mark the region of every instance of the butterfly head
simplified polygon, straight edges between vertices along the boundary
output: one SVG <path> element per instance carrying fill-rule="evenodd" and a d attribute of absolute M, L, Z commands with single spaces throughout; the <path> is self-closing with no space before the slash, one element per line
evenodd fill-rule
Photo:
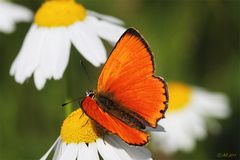
<path fill-rule="evenodd" d="M 86 91 L 86 96 L 91 97 L 91 98 L 94 97 L 95 94 L 94 91 L 90 90 L 91 91 Z"/>

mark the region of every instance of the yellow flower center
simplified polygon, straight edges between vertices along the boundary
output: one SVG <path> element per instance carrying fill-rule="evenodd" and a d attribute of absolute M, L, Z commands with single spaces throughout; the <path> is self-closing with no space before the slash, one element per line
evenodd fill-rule
<path fill-rule="evenodd" d="M 83 21 L 85 18 L 87 14 L 86 10 L 82 5 L 75 2 L 75 0 L 46 0 L 38 10 L 35 15 L 35 23 L 39 26 L 48 27 L 67 26 L 68 26 L 78 21 Z"/>
<path fill-rule="evenodd" d="M 175 112 L 184 109 L 188 104 L 190 100 L 192 91 L 192 88 L 182 83 L 172 82 L 173 83 L 169 83 L 168 87 L 169 91 L 169 95 L 170 99 L 169 104 L 169 112 Z"/>
<path fill-rule="evenodd" d="M 60 136 L 64 142 L 69 143 L 80 143 L 82 142 L 89 143 L 97 141 L 95 140 L 102 136 L 104 132 L 87 116 L 86 116 L 80 108 L 72 113 L 65 119 L 61 128 L 61 131 Z"/>

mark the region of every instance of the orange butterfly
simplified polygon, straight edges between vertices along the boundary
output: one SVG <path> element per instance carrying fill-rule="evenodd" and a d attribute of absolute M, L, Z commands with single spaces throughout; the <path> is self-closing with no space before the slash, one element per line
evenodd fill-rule
<path fill-rule="evenodd" d="M 83 100 L 81 104 L 83 111 L 93 120 L 109 132 L 117 135 L 128 144 L 135 145 L 145 145 L 148 141 L 148 135 L 144 129 L 148 126 L 156 129 L 158 120 L 164 117 L 164 114 L 167 108 L 168 100 L 168 95 L 167 86 L 165 82 L 162 78 L 153 76 L 154 70 L 153 57 L 147 43 L 135 29 L 130 28 L 123 34 L 112 51 L 102 71 L 98 80 L 97 91 L 86 92 L 87 95 Z"/>

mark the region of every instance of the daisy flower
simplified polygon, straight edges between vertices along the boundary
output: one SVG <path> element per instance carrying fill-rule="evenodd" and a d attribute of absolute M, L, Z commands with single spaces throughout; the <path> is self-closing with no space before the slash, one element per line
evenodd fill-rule
<path fill-rule="evenodd" d="M 14 76 L 16 81 L 21 84 L 33 74 L 35 84 L 38 90 L 43 88 L 47 79 L 53 79 L 57 80 L 61 78 L 67 66 L 69 59 L 71 44 L 73 44 L 83 57 L 95 66 L 98 67 L 106 61 L 107 56 L 105 48 L 100 38 L 103 38 L 112 44 L 116 42 L 125 30 L 125 28 L 121 27 L 122 21 L 113 17 L 86 10 L 82 5 L 72 0 L 46 0 L 38 10 L 35 15 L 34 21 L 27 34 L 20 50 L 10 69 L 10 75 Z"/>
<path fill-rule="evenodd" d="M 0 0 L 0 32 L 8 33 L 12 33 L 15 29 L 15 27 L 16 23 L 21 22 L 27 22 L 31 21 L 32 17 L 32 12 L 28 9 L 23 6 L 18 5 L 13 3 L 4 1 L 5 0 Z"/>
<path fill-rule="evenodd" d="M 112 135 L 106 135 L 105 132 L 84 114 L 80 108 L 72 113 L 65 119 L 61 128 L 60 136 L 55 142 L 52 146 L 47 152 L 40 160 L 46 160 L 53 149 L 55 150 L 52 160 L 78 160 L 82 159 L 87 160 L 100 160 L 101 158 L 105 160 L 151 160 L 151 154 L 148 150 L 143 147 L 135 146 L 131 146 L 122 141 L 121 139 L 116 136 Z"/>
<path fill-rule="evenodd" d="M 207 134 L 207 129 L 211 129 L 207 122 L 214 122 L 212 127 L 216 127 L 213 129 L 217 129 L 220 125 L 215 119 L 222 119 L 228 117 L 230 113 L 230 109 L 228 99 L 224 94 L 218 93 L 213 93 L 201 88 L 187 85 L 186 84 L 173 82 L 168 85 L 169 88 L 170 100 L 168 112 L 166 114 L 166 119 L 161 121 L 161 125 L 165 128 L 166 132 L 161 134 L 154 132 L 152 134 L 152 148 L 157 150 L 161 150 L 167 154 L 171 154 L 179 150 L 187 152 L 191 151 L 195 146 L 196 141 L 205 138 Z"/>

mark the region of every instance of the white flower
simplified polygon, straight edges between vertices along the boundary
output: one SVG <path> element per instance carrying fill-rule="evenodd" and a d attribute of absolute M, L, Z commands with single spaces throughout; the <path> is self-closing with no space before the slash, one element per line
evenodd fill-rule
<path fill-rule="evenodd" d="M 94 122 L 90 120 L 87 116 L 83 115 L 81 109 L 78 109 L 67 117 L 62 126 L 60 137 L 58 138 L 52 146 L 47 152 L 40 160 L 46 160 L 52 150 L 55 149 L 55 152 L 52 159 L 55 160 L 99 160 L 101 156 L 105 160 L 151 160 L 151 154 L 148 150 L 143 147 L 131 146 L 122 141 L 121 139 L 116 136 L 112 135 L 107 135 L 93 124 Z"/>
<path fill-rule="evenodd" d="M 87 11 L 82 5 L 77 3 L 73 0 L 48 0 L 41 6 L 35 15 L 35 20 L 26 36 L 21 49 L 17 57 L 13 63 L 10 70 L 10 74 L 15 77 L 16 81 L 21 84 L 33 74 L 36 87 L 40 90 L 43 88 L 47 79 L 53 79 L 57 80 L 61 78 L 67 66 L 69 60 L 71 44 L 73 44 L 82 55 L 86 59 L 95 66 L 98 67 L 106 61 L 107 56 L 105 48 L 100 38 L 103 38 L 112 44 L 116 42 L 121 35 L 125 30 L 125 28 L 121 27 L 122 21 L 113 17 L 96 13 L 92 11 Z"/>
<path fill-rule="evenodd" d="M 11 33 L 15 30 L 16 24 L 16 23 L 21 22 L 28 22 L 32 20 L 32 12 L 28 9 L 23 6 L 18 5 L 10 2 L 6 2 L 2 0 L 0 0 L 0 31 L 6 33 Z"/>
<path fill-rule="evenodd" d="M 230 109 L 228 99 L 224 94 L 218 93 L 213 93 L 201 88 L 197 87 L 189 86 L 185 84 L 179 83 L 169 83 L 169 89 L 170 99 L 169 108 L 166 114 L 166 119 L 161 120 L 161 125 L 165 128 L 166 132 L 161 134 L 156 132 L 152 133 L 152 143 L 151 145 L 153 149 L 162 151 L 167 154 L 171 154 L 180 151 L 178 150 L 188 152 L 192 151 L 196 144 L 196 140 L 200 140 L 206 137 L 207 133 L 207 129 L 212 130 L 217 130 L 220 125 L 214 118 L 218 119 L 222 119 L 228 117 L 230 113 Z M 214 122 L 215 125 L 210 127 L 207 122 Z"/>
<path fill-rule="evenodd" d="M 61 140 L 61 138 L 58 138 L 53 145 L 48 151 L 40 160 L 46 160 L 51 151 L 55 148 L 55 152 L 53 158 L 51 159 L 56 160 L 100 160 L 99 154 L 104 160 L 152 160 L 150 152 L 146 149 L 142 147 L 130 146 L 123 142 L 122 140 L 115 136 L 106 136 L 104 140 L 100 138 L 95 141 L 97 142 L 87 143 L 72 143 L 68 144 Z"/>

